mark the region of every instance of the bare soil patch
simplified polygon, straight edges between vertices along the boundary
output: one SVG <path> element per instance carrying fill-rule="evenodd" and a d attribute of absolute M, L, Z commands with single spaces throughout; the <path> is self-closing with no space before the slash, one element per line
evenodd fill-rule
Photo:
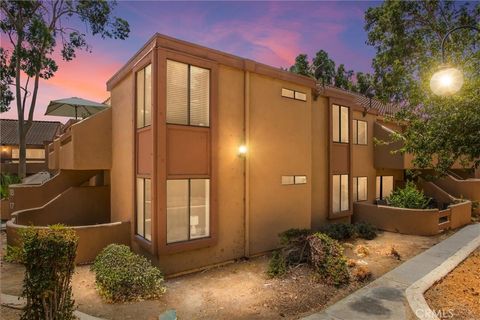
<path fill-rule="evenodd" d="M 429 289 L 425 294 L 425 298 L 431 309 L 438 314 L 439 319 L 450 319 L 463 320 L 480 319 L 480 248 L 478 248 L 465 260 L 461 263 L 451 272 L 445 277 Z"/>
<path fill-rule="evenodd" d="M 158 315 L 168 309 L 176 309 L 179 319 L 295 319 L 322 310 L 369 282 L 354 282 L 339 289 L 324 283 L 306 266 L 298 266 L 281 278 L 271 280 L 266 274 L 269 257 L 264 256 L 247 260 L 243 260 L 227 265 L 192 274 L 166 280 L 167 293 L 158 300 L 119 304 L 105 304 L 95 290 L 94 275 L 88 266 L 78 266 L 73 279 L 74 297 L 80 311 L 95 316 L 107 319 L 158 319 Z M 429 237 L 403 235 L 383 231 L 375 240 L 358 239 L 344 243 L 345 254 L 358 265 L 366 266 L 372 273 L 372 281 L 405 261 L 444 239 L 448 234 Z M 22 290 L 23 266 L 1 261 L 1 292 L 19 296 Z M 399 254 L 400 260 L 391 254 L 393 246 Z M 1 240 L 6 240 L 3 232 Z M 366 250 L 357 248 L 362 245 Z"/>

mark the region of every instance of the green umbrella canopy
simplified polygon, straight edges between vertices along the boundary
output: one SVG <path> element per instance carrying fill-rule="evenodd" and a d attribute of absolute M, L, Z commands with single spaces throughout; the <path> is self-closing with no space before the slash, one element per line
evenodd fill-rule
<path fill-rule="evenodd" d="M 108 105 L 84 99 L 76 97 L 72 97 L 70 98 L 61 99 L 57 100 L 52 100 L 49 104 L 45 113 L 45 115 L 60 116 L 77 118 L 80 117 L 84 118 L 94 114 L 105 109 L 109 107 Z"/>

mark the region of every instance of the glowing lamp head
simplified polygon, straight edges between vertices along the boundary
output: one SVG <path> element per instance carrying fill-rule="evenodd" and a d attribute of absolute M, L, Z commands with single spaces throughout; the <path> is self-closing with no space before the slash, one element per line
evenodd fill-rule
<path fill-rule="evenodd" d="M 240 145 L 238 149 L 239 156 L 240 155 L 244 155 L 246 154 L 248 150 L 246 145 Z"/>
<path fill-rule="evenodd" d="M 461 71 L 455 68 L 449 67 L 441 67 L 438 71 L 434 73 L 430 81 L 430 87 L 433 93 L 440 96 L 446 96 L 454 94 L 460 90 L 463 84 L 464 80 L 463 75 Z"/>

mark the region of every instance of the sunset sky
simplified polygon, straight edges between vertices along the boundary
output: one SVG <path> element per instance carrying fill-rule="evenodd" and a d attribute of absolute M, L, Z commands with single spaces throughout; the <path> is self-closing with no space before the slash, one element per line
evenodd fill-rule
<path fill-rule="evenodd" d="M 337 64 L 344 63 L 347 68 L 357 71 L 371 71 L 371 60 L 374 55 L 374 50 L 365 44 L 366 36 L 364 29 L 364 12 L 369 7 L 378 5 L 378 2 L 367 1 L 363 2 L 237 2 L 164 2 L 142 1 L 119 1 L 114 14 L 129 21 L 131 30 L 130 37 L 125 41 L 89 37 L 92 48 L 92 53 L 80 52 L 74 60 L 69 63 L 59 60 L 59 70 L 51 80 L 41 82 L 37 107 L 35 113 L 35 119 L 66 121 L 64 118 L 43 116 L 48 102 L 52 100 L 75 96 L 101 102 L 108 97 L 105 83 L 156 31 L 160 33 L 220 50 L 277 67 L 287 67 L 293 64 L 295 56 L 300 53 L 306 53 L 311 57 L 320 49 L 326 50 Z M 13 105 L 9 112 L 0 114 L 2 118 L 17 118 L 16 109 Z M 6 45 L 3 36 L 2 47 Z"/>

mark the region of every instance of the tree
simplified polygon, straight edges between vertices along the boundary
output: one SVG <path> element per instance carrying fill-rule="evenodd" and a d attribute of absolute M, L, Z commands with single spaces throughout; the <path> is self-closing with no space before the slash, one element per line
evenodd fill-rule
<path fill-rule="evenodd" d="M 450 28 L 462 25 L 479 25 L 480 17 L 480 4 L 457 3 L 449 1 L 421 1 L 409 2 L 388 0 L 378 7 L 368 9 L 365 15 L 365 28 L 368 33 L 368 43 L 376 48 L 376 55 L 373 62 L 375 77 L 379 86 L 378 93 L 385 101 L 395 101 L 403 105 L 402 111 L 394 117 L 400 123 L 408 123 L 404 132 L 397 134 L 392 138 L 404 140 L 404 147 L 399 151 L 414 154 L 414 164 L 420 168 L 433 168 L 442 176 L 457 160 L 469 167 L 477 167 L 480 163 L 480 91 L 480 53 L 478 49 L 480 35 L 469 29 L 463 29 L 451 34 L 446 43 L 446 62 L 461 69 L 465 77 L 465 83 L 461 91 L 454 96 L 446 97 L 434 96 L 429 87 L 429 79 L 442 62 L 441 55 L 441 40 Z"/>
<path fill-rule="evenodd" d="M 289 70 L 294 73 L 306 76 L 312 76 L 311 68 L 310 64 L 308 60 L 308 56 L 305 54 L 299 54 L 295 59 L 295 65 L 291 66 Z"/>
<path fill-rule="evenodd" d="M 62 0 L 44 1 L 1 1 L 0 6 L 2 17 L 0 21 L 0 29 L 8 38 L 12 47 L 11 52 L 2 47 L 0 54 L 0 63 L 1 73 L 0 88 L 2 92 L 0 99 L 1 112 L 8 110 L 11 102 L 15 99 L 18 117 L 19 153 L 19 177 L 25 177 L 26 171 L 26 136 L 32 124 L 39 88 L 39 80 L 53 77 L 58 67 L 53 55 L 55 49 L 60 46 L 61 57 L 68 62 L 75 58 L 77 49 L 91 51 L 86 39 L 86 34 L 76 29 L 71 18 L 76 18 L 83 23 L 92 35 L 99 35 L 103 38 L 126 39 L 130 31 L 128 22 L 111 14 L 117 2 L 99 0 L 89 1 L 85 0 L 75 1 Z"/>
<path fill-rule="evenodd" d="M 335 63 L 329 56 L 327 52 L 323 50 L 319 50 L 316 54 L 314 59 L 312 63 L 315 70 L 315 78 L 319 81 L 321 81 L 323 85 L 332 85 L 335 77 Z"/>
<path fill-rule="evenodd" d="M 371 74 L 361 72 L 357 72 L 355 76 L 356 78 L 356 88 L 355 86 L 356 91 L 362 94 L 366 94 L 369 88 L 374 86 L 373 78 Z"/>
<path fill-rule="evenodd" d="M 353 70 L 346 70 L 344 64 L 340 64 L 337 69 L 334 79 L 334 85 L 339 88 L 342 88 L 348 90 L 356 91 L 356 87 L 352 80 L 354 72 Z"/>

